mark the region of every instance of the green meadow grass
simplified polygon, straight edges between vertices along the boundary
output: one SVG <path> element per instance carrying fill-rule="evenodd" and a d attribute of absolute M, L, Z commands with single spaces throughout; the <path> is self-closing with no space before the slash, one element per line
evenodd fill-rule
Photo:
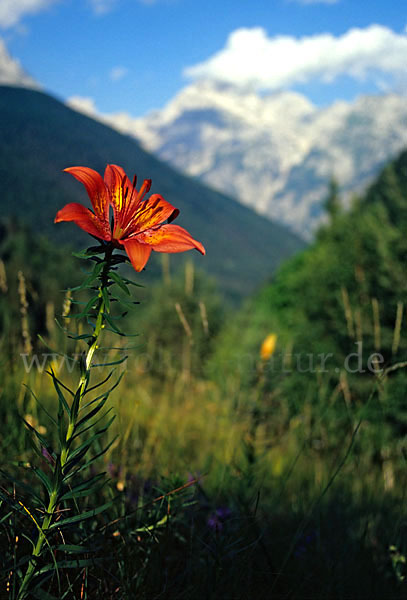
<path fill-rule="evenodd" d="M 81 589 L 113 598 L 405 598 L 405 495 L 406 487 L 404 438 L 388 436 L 376 414 L 389 399 L 386 381 L 378 382 L 373 376 L 366 387 L 366 395 L 355 406 L 347 400 L 353 389 L 330 390 L 317 373 L 300 411 L 294 414 L 283 395 L 284 387 L 262 375 L 260 364 L 257 379 L 249 388 L 230 376 L 221 382 L 185 370 L 183 363 L 167 377 L 157 377 L 145 360 L 136 360 L 137 353 L 129 359 L 122 384 L 109 399 L 117 418 L 108 436 L 119 435 L 98 466 L 109 473 L 110 481 L 99 494 L 116 500 L 107 518 L 87 524 L 91 541 L 101 545 L 100 561 L 89 568 L 83 587 L 84 569 L 70 575 L 67 598 L 80 598 Z M 13 368 L 3 362 L 0 412 L 3 424 L 0 446 L 1 465 L 34 460 L 19 414 L 47 430 L 47 417 L 25 385 L 33 390 L 48 411 L 53 409 L 52 379 L 36 370 L 26 374 L 16 355 Z M 12 544 L 7 535 L 6 518 L 1 527 L 2 544 Z M 61 371 L 68 383 L 76 375 Z M 31 526 L 27 517 L 20 526 Z"/>

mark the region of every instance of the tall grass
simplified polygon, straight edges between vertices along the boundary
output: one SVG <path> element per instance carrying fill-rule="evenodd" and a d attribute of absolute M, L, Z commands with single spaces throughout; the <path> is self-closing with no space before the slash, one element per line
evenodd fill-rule
<path fill-rule="evenodd" d="M 222 377 L 209 375 L 202 362 L 202 336 L 205 331 L 201 292 L 190 288 L 191 273 L 187 271 L 184 293 L 175 302 L 171 293 L 161 300 L 174 343 L 163 347 L 161 323 L 144 333 L 138 349 L 128 361 L 122 385 L 110 397 L 118 416 L 108 436 L 120 435 L 100 461 L 100 467 L 110 474 L 110 484 L 100 493 L 116 501 L 106 521 L 95 519 L 88 536 L 101 545 L 107 561 L 71 576 L 68 598 L 94 597 L 97 592 L 107 598 L 405 598 L 405 582 L 407 549 L 405 496 L 407 491 L 405 425 L 396 400 L 406 392 L 402 367 L 383 376 L 349 375 L 345 372 L 282 375 L 263 368 L 259 345 L 251 360 L 255 366 L 249 383 L 245 373 L 235 370 Z M 20 356 L 26 338 L 23 334 L 20 347 L 13 356 L 3 356 L 0 413 L 3 422 L 0 444 L 1 465 L 30 461 L 30 447 L 22 432 L 20 414 L 46 429 L 48 420 L 21 382 L 30 386 L 48 409 L 52 401 L 52 383 L 34 368 L 27 374 Z M 1 543 L 10 545 L 22 543 L 6 536 L 12 529 L 4 502 L 1 507 Z M 395 355 L 403 331 L 402 309 L 398 307 L 392 341 Z M 379 303 L 372 302 L 372 327 L 376 344 L 380 347 Z M 357 312 L 346 302 L 342 330 L 353 335 L 349 317 Z M 52 346 L 60 334 L 50 327 L 46 341 Z M 168 370 L 162 368 L 171 352 L 177 353 Z M 10 572 L 4 575 L 3 596 L 10 582 Z M 75 381 L 75 374 L 65 370 L 65 379 Z M 301 401 L 292 402 L 294 388 Z"/>

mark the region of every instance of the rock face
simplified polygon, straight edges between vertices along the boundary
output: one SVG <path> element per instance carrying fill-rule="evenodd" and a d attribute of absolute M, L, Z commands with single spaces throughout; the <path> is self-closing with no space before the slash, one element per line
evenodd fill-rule
<path fill-rule="evenodd" d="M 250 90 L 206 82 L 197 82 L 183 89 L 167 106 L 140 119 L 134 119 L 125 114 L 105 118 L 115 127 L 138 138 L 146 148 L 180 170 L 202 179 L 205 183 L 234 197 L 258 212 L 288 225 L 307 238 L 323 217 L 322 206 L 330 177 L 334 176 L 340 184 L 345 203 L 351 194 L 366 185 L 384 163 L 407 145 L 407 103 L 405 97 L 394 94 L 360 97 L 352 103 L 337 102 L 323 109 L 315 107 L 301 94 L 290 92 L 261 96 Z"/>

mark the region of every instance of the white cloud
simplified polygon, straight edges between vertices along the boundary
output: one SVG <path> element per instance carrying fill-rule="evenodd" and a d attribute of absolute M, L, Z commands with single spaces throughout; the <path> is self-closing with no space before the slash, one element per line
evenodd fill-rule
<path fill-rule="evenodd" d="M 101 113 L 98 109 L 93 98 L 89 97 L 84 97 L 76 95 L 67 99 L 66 103 L 69 107 L 94 119 L 106 124 L 120 132 L 121 132 L 127 135 L 133 135 L 137 136 L 139 132 L 139 120 L 126 112 L 110 113 Z"/>
<path fill-rule="evenodd" d="M 66 102 L 66 104 L 78 112 L 84 113 L 89 116 L 95 117 L 97 115 L 97 111 L 95 102 L 93 98 L 75 95 L 69 98 Z"/>
<path fill-rule="evenodd" d="M 11 27 L 17 25 L 26 14 L 36 14 L 49 6 L 59 0 L 0 0 L 0 27 L 5 28 Z"/>
<path fill-rule="evenodd" d="M 18 26 L 24 16 L 39 13 L 53 4 L 59 3 L 63 0 L 0 0 L 0 28 L 6 28 Z M 113 10 L 117 4 L 119 0 L 88 0 L 88 3 L 95 15 L 103 15 Z"/>
<path fill-rule="evenodd" d="M 111 69 L 109 73 L 109 78 L 114 82 L 118 81 L 122 79 L 128 74 L 128 70 L 127 67 L 121 66 L 116 66 Z"/>
<path fill-rule="evenodd" d="M 12 85 L 39 88 L 38 84 L 24 71 L 19 62 L 10 56 L 5 45 L 3 40 L 0 37 L 0 84 L 5 85 Z"/>
<path fill-rule="evenodd" d="M 93 10 L 96 15 L 103 15 L 113 10 L 117 2 L 117 0 L 89 0 L 89 2 Z"/>
<path fill-rule="evenodd" d="M 288 36 L 268 37 L 264 28 L 240 28 L 231 33 L 224 48 L 204 62 L 188 67 L 184 71 L 184 75 L 193 79 L 204 78 L 249 86 L 262 90 L 270 90 L 284 88 L 300 83 L 306 83 L 316 79 L 328 83 L 345 74 L 359 81 L 371 80 L 375 82 L 383 79 L 383 75 L 392 77 L 395 84 L 405 80 L 407 59 L 407 35 L 396 33 L 388 28 L 380 25 L 372 25 L 364 29 L 353 28 L 338 38 L 328 33 L 299 38 Z"/>

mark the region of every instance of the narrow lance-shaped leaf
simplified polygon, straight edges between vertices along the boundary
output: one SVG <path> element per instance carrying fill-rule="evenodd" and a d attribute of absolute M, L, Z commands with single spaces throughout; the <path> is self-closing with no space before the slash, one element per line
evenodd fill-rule
<path fill-rule="evenodd" d="M 115 418 L 114 415 L 108 422 L 105 427 L 99 430 L 91 437 L 81 444 L 69 455 L 69 459 L 64 468 L 64 474 L 66 474 L 83 458 L 94 442 L 102 436 L 108 429 Z"/>
<path fill-rule="evenodd" d="M 60 387 L 59 381 L 54 372 L 52 368 L 48 371 L 47 372 L 52 378 L 55 389 L 57 393 L 60 407 L 62 410 L 62 414 L 65 410 L 69 418 L 71 416 L 71 412 L 68 403 L 67 403 L 63 393 Z"/>
<path fill-rule="evenodd" d="M 86 496 L 93 492 L 95 488 L 102 482 L 104 482 L 106 473 L 104 472 L 98 474 L 91 478 L 73 487 L 62 495 L 59 499 L 60 502 L 77 497 L 77 494 L 81 494 L 82 492 L 86 492 Z"/>
<path fill-rule="evenodd" d="M 115 442 L 118 436 L 117 434 L 105 448 L 104 448 L 76 470 L 71 472 L 66 479 L 68 479 L 77 474 L 78 474 L 86 469 L 99 458 L 105 454 Z"/>
<path fill-rule="evenodd" d="M 105 393 L 102 400 L 101 401 L 97 406 L 84 416 L 76 425 L 76 430 L 78 427 L 79 429 L 82 424 L 86 422 L 94 416 L 102 409 L 108 398 L 108 394 L 106 393 Z"/>
<path fill-rule="evenodd" d="M 81 412 L 83 411 L 100 400 L 105 397 L 108 397 L 113 390 L 118 386 L 121 380 L 124 375 L 123 371 L 118 378 L 118 379 L 113 386 L 92 400 L 81 406 L 80 411 Z"/>
<path fill-rule="evenodd" d="M 113 504 L 113 500 L 110 501 L 94 509 L 87 511 L 75 516 L 63 519 L 56 521 L 50 525 L 49 529 L 62 528 L 68 525 L 81 522 L 85 520 L 93 517 L 103 512 L 109 508 Z"/>
<path fill-rule="evenodd" d="M 122 358 L 123 359 L 118 359 L 118 360 L 105 363 L 101 363 L 92 365 L 92 368 L 95 368 L 107 366 L 115 366 L 121 364 L 127 360 L 128 356 L 127 355 Z"/>
<path fill-rule="evenodd" d="M 94 268 L 91 274 L 85 279 L 83 283 L 78 286 L 71 288 L 71 291 L 79 291 L 88 287 L 91 283 L 97 279 L 105 265 L 104 261 L 101 262 L 96 264 L 95 264 Z"/>
<path fill-rule="evenodd" d="M 89 393 L 105 384 L 111 377 L 113 375 L 114 371 L 114 370 L 115 369 L 111 370 L 107 377 L 100 382 L 89 388 L 85 391 L 84 395 Z M 83 405 L 81 409 L 82 411 L 83 407 Z"/>
<path fill-rule="evenodd" d="M 47 416 L 53 423 L 56 427 L 57 426 L 57 422 L 44 406 L 30 387 L 24 383 L 22 385 L 26 388 L 33 397 L 38 405 L 40 406 L 41 410 L 43 410 Z"/>
<path fill-rule="evenodd" d="M 52 493 L 53 487 L 51 482 L 47 475 L 39 468 L 35 466 L 32 466 L 31 469 L 32 471 L 43 484 L 45 487 L 49 495 Z"/>
<path fill-rule="evenodd" d="M 113 271 L 109 271 L 109 277 L 128 295 L 130 296 L 130 292 L 125 282 L 119 274 Z"/>
<path fill-rule="evenodd" d="M 102 289 L 102 296 L 104 304 L 105 310 L 105 314 L 110 312 L 110 301 L 108 292 L 105 286 Z"/>
<path fill-rule="evenodd" d="M 76 438 L 84 434 L 84 433 L 92 428 L 102 421 L 113 409 L 111 406 L 106 412 L 101 415 L 96 419 L 83 428 L 78 431 L 75 430 L 76 432 L 72 439 L 74 440 Z"/>

